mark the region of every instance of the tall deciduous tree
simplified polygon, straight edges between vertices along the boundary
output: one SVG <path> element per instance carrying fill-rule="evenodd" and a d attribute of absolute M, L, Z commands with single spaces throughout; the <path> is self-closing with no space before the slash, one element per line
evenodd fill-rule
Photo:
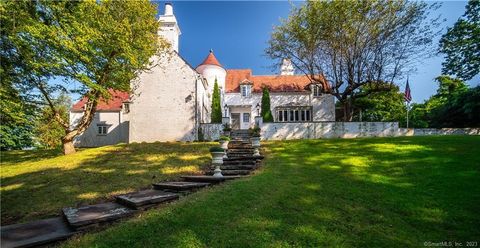
<path fill-rule="evenodd" d="M 262 98 L 261 103 L 261 115 L 263 119 L 264 122 L 273 122 L 273 118 L 271 110 L 270 102 L 270 98 L 269 91 L 267 87 L 264 87 L 263 90 Z"/>
<path fill-rule="evenodd" d="M 469 0 L 467 5 L 465 14 L 455 23 L 453 27 L 447 29 L 447 33 L 443 35 L 440 41 L 440 52 L 445 53 L 445 61 L 441 64 L 443 65 L 442 72 L 446 74 L 454 75 L 468 81 L 480 72 L 480 0 Z"/>
<path fill-rule="evenodd" d="M 351 104 L 355 93 L 361 86 L 378 82 L 394 82 L 403 76 L 406 71 L 410 69 L 409 65 L 417 59 L 426 57 L 432 54 L 429 48 L 435 35 L 435 31 L 438 24 L 437 19 L 427 19 L 428 12 L 436 7 L 436 5 L 428 5 L 422 2 L 375 0 L 370 1 L 309 1 L 300 7 L 293 9 L 288 19 L 283 21 L 281 25 L 274 28 L 266 53 L 270 57 L 279 61 L 284 58 L 290 58 L 295 67 L 309 77 L 312 81 L 322 84 L 324 93 L 332 94 L 343 104 L 346 122 L 351 120 L 352 112 Z M 320 75 L 324 76 L 328 82 L 324 81 Z"/>
<path fill-rule="evenodd" d="M 218 85 L 216 78 L 215 80 L 213 92 L 211 106 L 212 111 L 211 116 L 211 122 L 214 123 L 221 123 L 222 121 L 221 103 L 219 86 Z"/>
<path fill-rule="evenodd" d="M 26 89 L 31 100 L 43 101 L 50 107 L 52 117 L 65 129 L 65 134 L 61 139 L 65 155 L 74 152 L 73 139 L 86 130 L 92 121 L 98 102 L 103 99 L 108 101 L 111 97 L 109 89 L 124 91 L 130 91 L 130 83 L 142 71 L 149 68 L 151 57 L 168 46 L 166 42 L 157 36 L 159 24 L 155 17 L 157 6 L 146 0 L 134 1 L 119 0 L 89 1 L 26 1 L 2 1 L 1 11 L 2 53 L 2 76 Z M 60 111 L 53 98 L 60 92 L 81 94 L 87 98 L 82 118 L 72 125 L 63 119 Z"/>

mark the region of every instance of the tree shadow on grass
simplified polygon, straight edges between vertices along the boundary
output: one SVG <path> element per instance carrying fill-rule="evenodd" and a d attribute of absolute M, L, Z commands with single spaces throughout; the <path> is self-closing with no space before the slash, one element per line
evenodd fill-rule
<path fill-rule="evenodd" d="M 152 211 L 136 220 L 129 221 L 104 232 L 92 235 L 79 242 L 70 242 L 70 246 L 82 245 L 86 247 L 93 245 L 108 246 L 154 247 L 163 246 L 241 247 L 290 246 L 313 247 L 411 247 L 423 246 L 423 242 L 466 241 L 480 237 L 478 207 L 480 203 L 480 170 L 477 148 L 480 144 L 479 137 L 414 137 L 373 139 L 267 142 L 268 157 L 261 172 L 247 179 L 227 183 L 223 186 L 208 190 L 174 204 L 166 210 Z"/>
<path fill-rule="evenodd" d="M 62 207 L 83 205 L 112 200 L 115 195 L 149 187 L 153 181 L 173 180 L 181 175 L 187 174 L 198 173 L 207 165 L 210 159 L 208 149 L 211 144 L 207 143 L 183 143 L 179 142 L 165 143 L 159 143 L 124 144 L 111 147 L 84 149 L 73 155 L 64 157 L 50 150 L 43 155 L 37 151 L 30 153 L 26 152 L 20 157 L 8 158 L 10 171 L 6 173 L 2 172 L 2 192 L 1 203 L 2 225 L 21 222 L 45 217 L 59 215 Z M 21 168 L 22 164 L 33 168 L 16 172 L 17 165 Z"/>

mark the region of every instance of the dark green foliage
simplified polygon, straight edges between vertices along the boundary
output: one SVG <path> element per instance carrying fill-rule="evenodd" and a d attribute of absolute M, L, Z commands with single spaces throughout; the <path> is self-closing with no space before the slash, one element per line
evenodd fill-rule
<path fill-rule="evenodd" d="M 361 87 L 359 92 L 355 94 L 355 99 L 351 102 L 356 109 L 361 109 L 362 117 L 362 121 L 385 121 L 383 122 L 398 121 L 403 126 L 406 118 L 406 106 L 404 103 L 403 93 L 401 93 L 398 86 L 386 83 L 380 84 L 367 84 Z M 354 120 L 360 120 L 360 112 L 356 111 L 354 115 Z M 386 88 L 381 90 L 376 89 L 380 86 Z"/>
<path fill-rule="evenodd" d="M 445 53 L 445 62 L 442 63 L 443 67 L 442 72 L 446 74 L 454 75 L 468 81 L 480 72 L 480 0 L 469 0 L 467 5 L 465 14 L 455 23 L 453 27 L 447 29 L 447 33 L 443 35 L 440 41 L 440 52 Z"/>
<path fill-rule="evenodd" d="M 224 152 L 224 149 L 218 146 L 213 146 L 215 147 L 212 147 L 208 150 L 211 152 Z"/>
<path fill-rule="evenodd" d="M 431 116 L 431 127 L 480 127 L 480 86 L 477 87 L 463 91 L 459 91 L 452 94 L 444 104 L 432 111 Z"/>
<path fill-rule="evenodd" d="M 31 125 L 25 125 L 17 126 L 10 124 L 12 123 L 4 124 L 0 125 L 0 150 L 18 150 L 23 148 L 30 147 L 34 145 L 33 140 L 33 129 Z"/>
<path fill-rule="evenodd" d="M 471 88 L 469 89 L 465 83 L 461 80 L 443 75 L 435 78 L 439 85 L 439 87 L 436 94 L 421 104 L 416 104 L 412 105 L 411 116 L 412 127 L 432 127 L 436 128 L 451 127 L 476 127 L 480 126 L 479 114 L 480 110 L 479 87 Z"/>
<path fill-rule="evenodd" d="M 262 98 L 261 103 L 261 116 L 263 117 L 263 121 L 266 122 L 273 122 L 273 118 L 270 105 L 270 98 L 269 91 L 267 87 L 264 87 L 263 90 Z"/>
<path fill-rule="evenodd" d="M 219 140 L 222 141 L 230 141 L 231 140 L 230 137 L 226 136 L 220 136 Z"/>
<path fill-rule="evenodd" d="M 217 81 L 215 78 L 214 88 L 213 91 L 211 107 L 211 123 L 221 123 L 222 121 L 221 103 L 220 98 L 220 92 Z"/>
<path fill-rule="evenodd" d="M 24 98 L 20 93 L 13 85 L 11 81 L 7 80 L 2 77 L 1 83 L 0 94 L 0 150 L 13 150 L 33 146 L 33 133 L 32 129 L 33 121 L 32 122 L 35 110 L 34 106 L 26 103 Z"/>
<path fill-rule="evenodd" d="M 63 126 L 55 120 L 53 116 L 54 114 L 51 109 L 52 108 L 46 106 L 42 108 L 35 122 L 35 134 L 40 146 L 47 148 L 57 148 L 61 146 L 61 139 L 65 134 L 65 130 Z M 57 108 L 58 113 L 60 113 L 61 117 L 65 122 L 69 122 L 69 111 L 71 104 L 71 98 L 65 94 L 61 94 L 55 101 L 54 103 Z"/>
<path fill-rule="evenodd" d="M 223 131 L 231 131 L 232 129 L 230 126 L 230 124 L 226 123 L 223 125 Z"/>

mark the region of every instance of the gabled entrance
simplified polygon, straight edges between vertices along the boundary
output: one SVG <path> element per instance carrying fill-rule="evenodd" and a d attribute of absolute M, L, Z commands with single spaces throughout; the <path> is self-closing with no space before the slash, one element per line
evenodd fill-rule
<path fill-rule="evenodd" d="M 251 105 L 241 105 L 237 106 L 229 106 L 231 121 L 231 125 L 232 129 L 236 130 L 240 129 L 244 130 L 249 129 L 252 124 L 251 111 Z"/>

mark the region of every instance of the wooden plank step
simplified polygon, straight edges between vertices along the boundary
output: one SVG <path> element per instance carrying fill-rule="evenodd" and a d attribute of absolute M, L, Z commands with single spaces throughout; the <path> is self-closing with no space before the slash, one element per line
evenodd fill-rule
<path fill-rule="evenodd" d="M 67 220 L 70 225 L 76 229 L 83 229 L 91 226 L 92 225 L 104 222 L 116 220 L 120 218 L 128 216 L 136 212 L 136 211 L 129 208 L 120 204 L 113 202 L 109 202 L 93 205 L 85 206 L 77 208 L 69 207 L 63 209 L 63 213 Z"/>
<path fill-rule="evenodd" d="M 55 217 L 57 218 L 44 219 L 26 223 L 16 224 L 0 227 L 1 239 L 0 244 L 1 248 L 26 247 L 38 246 L 65 239 L 76 233 L 65 221 L 62 217 Z"/>
<path fill-rule="evenodd" d="M 152 184 L 155 189 L 172 190 L 179 191 L 192 190 L 205 187 L 211 184 L 210 183 L 194 182 L 189 182 L 180 181 L 176 182 L 166 182 L 154 183 Z"/>
<path fill-rule="evenodd" d="M 157 190 L 151 190 L 151 189 L 120 195 L 115 197 L 118 203 L 125 205 L 131 208 L 138 209 L 145 209 L 151 207 L 160 203 L 175 200 L 179 198 L 179 195 L 174 193 L 161 191 Z"/>
<path fill-rule="evenodd" d="M 221 177 L 207 176 L 182 176 L 182 177 L 185 181 L 192 182 L 201 182 L 216 183 L 223 182 L 227 180 L 238 179 L 236 178 L 240 178 L 243 176 L 225 176 Z"/>

